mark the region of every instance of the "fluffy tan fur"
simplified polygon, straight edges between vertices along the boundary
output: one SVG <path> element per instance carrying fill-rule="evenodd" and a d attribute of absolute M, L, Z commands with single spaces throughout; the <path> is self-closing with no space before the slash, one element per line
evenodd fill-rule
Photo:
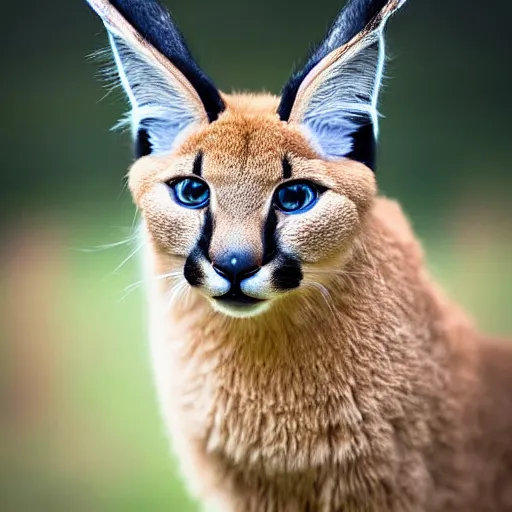
<path fill-rule="evenodd" d="M 349 2 L 320 48 L 322 56 L 301 80 L 288 115 L 278 115 L 279 98 L 266 95 L 224 95 L 221 100 L 213 85 L 199 75 L 169 17 L 157 2 L 117 2 L 88 0 L 107 28 L 121 80 L 132 105 L 132 125 L 145 155 L 134 164 L 129 175 L 130 190 L 142 216 L 149 290 L 152 359 L 161 408 L 188 481 L 204 502 L 223 512 L 512 512 L 512 345 L 480 336 L 463 313 L 447 300 L 425 272 L 422 251 L 398 205 L 377 195 L 374 173 L 364 165 L 341 156 L 350 154 L 368 163 L 354 151 L 356 129 L 377 128 L 376 104 L 383 64 L 382 31 L 386 21 L 406 0 Z M 313 182 L 317 195 L 314 206 L 289 215 L 276 205 L 276 190 L 289 179 Z M 176 180 L 191 177 L 198 161 L 209 200 L 194 208 L 177 200 Z M 282 284 L 285 270 L 296 277 L 292 284 Z M 350 26 L 364 22 L 366 26 L 353 36 Z M 154 34 L 160 28 L 165 44 Z"/>
<path fill-rule="evenodd" d="M 224 96 L 228 107 L 217 122 L 195 129 L 169 157 L 142 157 L 130 171 L 130 188 L 143 215 L 150 302 L 152 356 L 159 399 L 165 420 L 189 482 L 201 498 L 224 512 L 467 512 L 503 512 L 512 510 L 512 346 L 479 335 L 463 312 L 448 301 L 426 273 L 421 249 L 398 205 L 377 195 L 373 173 L 361 164 L 345 160 L 330 163 L 320 159 L 300 130 L 278 119 L 274 96 Z M 173 177 L 189 174 L 197 151 L 204 153 L 203 178 L 210 183 L 215 221 L 211 249 L 212 257 L 240 239 L 261 255 L 261 230 L 272 191 L 282 179 L 282 156 L 290 158 L 294 177 L 314 179 L 330 188 L 309 214 L 279 217 L 278 231 L 281 243 L 301 256 L 305 278 L 299 289 L 285 293 L 267 292 L 272 299 L 270 309 L 252 318 L 233 318 L 213 309 L 207 291 L 190 288 L 181 277 L 158 278 L 183 269 L 184 260 L 198 239 L 203 213 L 180 208 L 169 199 L 164 183 Z"/>

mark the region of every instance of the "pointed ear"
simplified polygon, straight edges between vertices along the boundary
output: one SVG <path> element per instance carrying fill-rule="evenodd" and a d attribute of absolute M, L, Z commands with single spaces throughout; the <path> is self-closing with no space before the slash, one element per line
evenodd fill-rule
<path fill-rule="evenodd" d="M 165 153 L 171 150 L 180 134 L 190 127 L 214 121 L 225 108 L 219 92 L 194 61 L 181 34 L 174 23 L 168 11 L 156 0 L 86 0 L 100 17 L 108 32 L 114 59 L 122 85 L 131 103 L 131 116 L 132 132 L 135 139 L 137 156 Z"/>
<path fill-rule="evenodd" d="M 384 57 L 383 28 L 388 17 L 404 4 L 406 0 L 350 0 L 345 8 L 341 11 L 324 40 L 313 53 L 303 69 L 295 73 L 284 87 L 278 112 L 282 120 L 301 124 L 323 157 L 330 159 L 346 157 L 359 161 L 374 169 L 375 165 L 375 149 L 378 127 L 377 101 L 383 69 Z"/>

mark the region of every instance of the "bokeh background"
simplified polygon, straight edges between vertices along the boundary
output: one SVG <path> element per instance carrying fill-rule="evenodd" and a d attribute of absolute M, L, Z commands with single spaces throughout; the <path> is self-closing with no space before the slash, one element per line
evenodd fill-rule
<path fill-rule="evenodd" d="M 0 509 L 5 512 L 195 511 L 198 507 L 188 498 L 169 452 L 153 391 L 147 355 L 143 290 L 134 284 L 141 279 L 133 234 L 135 218 L 123 176 L 132 159 L 129 136 L 108 131 L 127 107 L 120 91 L 108 93 L 89 54 L 106 46 L 105 30 L 83 0 L 24 1 L 2 3 L 1 151 L 0 252 Z M 411 0 L 388 26 L 389 61 L 381 105 L 382 119 L 378 179 L 383 193 L 401 200 L 425 246 L 430 268 L 452 297 L 462 303 L 488 332 L 512 335 L 512 230 L 511 99 L 512 1 Z M 319 39 L 344 0 L 262 0 L 242 2 L 238 0 L 167 1 L 201 64 L 223 90 L 269 90 L 277 93 L 312 41 Z"/>

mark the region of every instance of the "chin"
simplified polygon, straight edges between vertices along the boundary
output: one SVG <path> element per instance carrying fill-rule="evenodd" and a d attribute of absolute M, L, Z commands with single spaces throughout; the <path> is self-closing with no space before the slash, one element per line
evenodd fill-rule
<path fill-rule="evenodd" d="M 210 302 L 214 310 L 230 317 L 237 318 L 249 318 L 258 316 L 267 311 L 270 307 L 271 300 L 263 300 L 251 303 L 245 303 L 236 301 L 232 301 L 215 299 L 210 299 Z"/>

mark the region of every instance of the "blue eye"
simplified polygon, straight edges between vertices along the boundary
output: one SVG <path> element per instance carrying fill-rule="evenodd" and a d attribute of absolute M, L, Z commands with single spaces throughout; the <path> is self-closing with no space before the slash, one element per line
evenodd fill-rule
<path fill-rule="evenodd" d="M 197 209 L 202 208 L 208 204 L 210 196 L 209 186 L 202 180 L 195 178 L 184 178 L 171 183 L 171 187 L 174 193 L 174 197 L 177 203 L 184 207 L 188 208 Z"/>
<path fill-rule="evenodd" d="M 301 213 L 308 210 L 314 206 L 319 196 L 319 189 L 314 183 L 308 182 L 290 182 L 279 187 L 276 192 L 274 199 L 275 206 L 283 212 L 288 214 Z"/>

